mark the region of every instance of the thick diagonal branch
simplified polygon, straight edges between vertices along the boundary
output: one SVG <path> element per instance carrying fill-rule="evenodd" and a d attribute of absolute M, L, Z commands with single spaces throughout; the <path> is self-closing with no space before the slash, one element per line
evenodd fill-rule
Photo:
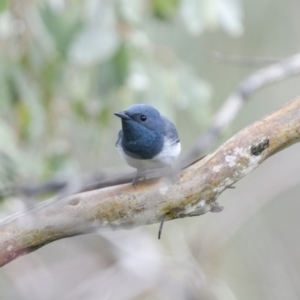
<path fill-rule="evenodd" d="M 101 228 L 130 228 L 148 224 L 157 223 L 163 220 L 169 220 L 202 214 L 212 209 L 217 198 L 226 188 L 242 178 L 261 164 L 268 157 L 300 140 L 300 97 L 271 114 L 244 129 L 234 136 L 211 154 L 179 173 L 173 185 L 165 178 L 155 179 L 140 183 L 137 187 L 127 184 L 87 192 L 60 199 L 52 199 L 39 204 L 24 212 L 9 217 L 0 223 L 0 265 L 4 265 L 19 256 L 30 252 L 53 241 L 63 238 L 86 233 Z"/>

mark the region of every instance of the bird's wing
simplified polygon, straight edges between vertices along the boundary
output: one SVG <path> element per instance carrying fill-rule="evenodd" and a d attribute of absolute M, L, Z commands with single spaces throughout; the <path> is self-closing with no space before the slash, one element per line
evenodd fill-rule
<path fill-rule="evenodd" d="M 117 148 L 121 146 L 121 143 L 123 135 L 123 131 L 121 129 L 118 134 L 118 138 L 115 145 Z"/>
<path fill-rule="evenodd" d="M 172 144 L 175 144 L 180 142 L 176 128 L 173 123 L 166 118 L 167 117 L 162 116 L 162 117 L 164 124 L 164 135 L 167 140 Z"/>

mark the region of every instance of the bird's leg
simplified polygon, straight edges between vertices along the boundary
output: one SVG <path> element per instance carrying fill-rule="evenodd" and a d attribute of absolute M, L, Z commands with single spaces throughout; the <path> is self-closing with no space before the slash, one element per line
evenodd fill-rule
<path fill-rule="evenodd" d="M 140 171 L 138 168 L 132 182 L 133 186 L 136 186 L 138 182 L 139 175 Z"/>
<path fill-rule="evenodd" d="M 171 165 L 168 166 L 169 172 L 168 177 L 171 181 L 173 184 L 176 178 L 176 175 Z"/>
<path fill-rule="evenodd" d="M 139 169 L 137 169 L 135 176 L 133 179 L 133 183 L 132 181 L 133 186 L 136 186 L 138 183 L 140 177 L 144 179 L 147 177 L 144 175 L 141 177 L 141 174 L 143 170 Z"/>

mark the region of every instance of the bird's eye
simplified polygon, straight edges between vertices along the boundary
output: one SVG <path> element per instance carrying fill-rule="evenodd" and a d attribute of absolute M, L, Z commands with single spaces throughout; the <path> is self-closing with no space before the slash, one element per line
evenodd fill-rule
<path fill-rule="evenodd" d="M 145 115 L 141 115 L 140 118 L 140 120 L 144 122 L 145 120 L 146 122 L 147 118 Z"/>

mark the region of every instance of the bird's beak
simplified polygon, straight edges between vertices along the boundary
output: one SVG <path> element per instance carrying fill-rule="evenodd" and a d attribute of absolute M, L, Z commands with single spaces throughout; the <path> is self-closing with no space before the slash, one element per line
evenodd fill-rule
<path fill-rule="evenodd" d="M 125 112 L 116 112 L 113 114 L 119 117 L 123 120 L 127 120 L 131 119 L 128 115 L 127 116 Z"/>

